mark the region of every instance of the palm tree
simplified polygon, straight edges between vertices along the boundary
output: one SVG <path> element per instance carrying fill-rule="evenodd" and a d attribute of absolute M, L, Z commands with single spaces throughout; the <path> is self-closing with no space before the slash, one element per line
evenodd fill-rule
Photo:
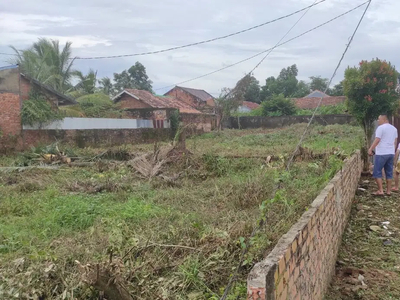
<path fill-rule="evenodd" d="M 64 93 L 71 88 L 71 80 L 73 76 L 73 71 L 72 67 L 74 60 L 72 57 L 71 42 L 67 42 L 61 50 L 58 40 L 49 40 L 42 37 L 29 48 L 25 50 L 19 51 L 15 47 L 11 47 L 17 55 L 17 58 L 11 62 L 20 65 L 22 72 L 39 81 L 51 87 L 60 92 Z"/>
<path fill-rule="evenodd" d="M 103 93 L 109 95 L 113 95 L 114 91 L 113 83 L 109 77 L 105 77 L 101 79 L 97 82 L 100 84 L 100 88 Z"/>
<path fill-rule="evenodd" d="M 74 90 L 76 90 L 70 94 L 76 94 L 75 98 L 89 94 L 93 94 L 96 92 L 97 76 L 97 71 L 90 69 L 87 75 L 85 75 L 80 71 L 74 71 L 72 74 L 80 81 L 75 85 Z"/>

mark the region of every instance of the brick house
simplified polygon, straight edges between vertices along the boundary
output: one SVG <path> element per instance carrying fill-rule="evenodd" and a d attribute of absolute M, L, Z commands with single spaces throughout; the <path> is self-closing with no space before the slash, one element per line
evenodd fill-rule
<path fill-rule="evenodd" d="M 167 96 L 171 96 L 203 112 L 210 113 L 215 113 L 215 98 L 210 94 L 203 90 L 181 87 L 177 86 L 163 95 Z"/>
<path fill-rule="evenodd" d="M 119 103 L 120 107 L 126 110 L 131 117 L 138 118 L 152 119 L 156 128 L 164 127 L 164 122 L 168 120 L 171 112 L 178 109 L 184 125 L 193 124 L 198 131 L 208 132 L 215 128 L 216 125 L 215 116 L 203 113 L 184 102 L 180 101 L 173 97 L 169 96 L 164 96 L 154 95 L 148 91 L 133 89 L 126 89 L 113 98 L 114 103 Z"/>
<path fill-rule="evenodd" d="M 18 65 L 11 65 L 13 66 L 1 67 L 0 70 L 0 129 L 3 136 L 9 135 L 18 136 L 22 133 L 21 111 L 23 101 L 29 100 L 29 95 L 33 88 L 34 88 L 47 100 L 55 107 L 66 105 L 76 104 L 75 100 L 60 93 L 32 78 L 21 73 Z"/>
<path fill-rule="evenodd" d="M 346 98 L 345 96 L 330 96 L 320 91 L 316 90 L 317 91 L 314 91 L 310 94 L 302 98 L 298 98 L 294 99 L 293 100 L 296 106 L 300 109 L 315 109 L 317 106 L 322 96 L 322 99 L 321 106 L 324 106 L 337 105 L 345 102 Z"/>

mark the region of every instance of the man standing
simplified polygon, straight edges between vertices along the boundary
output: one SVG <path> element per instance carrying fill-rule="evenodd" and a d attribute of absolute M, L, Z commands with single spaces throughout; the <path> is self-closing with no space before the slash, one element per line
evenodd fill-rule
<path fill-rule="evenodd" d="M 379 125 L 376 131 L 376 137 L 373 143 L 369 149 L 368 153 L 371 157 L 373 154 L 373 150 L 376 149 L 375 157 L 373 175 L 375 179 L 378 186 L 378 191 L 373 195 L 379 196 L 384 196 L 382 177 L 382 169 L 384 169 L 386 177 L 387 187 L 386 191 L 387 195 L 391 195 L 391 188 L 393 176 L 393 171 L 395 151 L 398 136 L 397 129 L 389 123 L 387 115 L 380 115 L 378 119 L 378 123 Z"/>

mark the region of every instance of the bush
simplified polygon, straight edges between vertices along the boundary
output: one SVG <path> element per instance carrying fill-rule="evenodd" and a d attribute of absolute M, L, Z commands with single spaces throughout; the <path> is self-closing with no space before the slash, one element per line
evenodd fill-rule
<path fill-rule="evenodd" d="M 265 116 L 274 116 L 291 115 L 295 115 L 297 110 L 295 106 L 293 101 L 291 99 L 285 98 L 283 94 L 278 94 L 280 95 L 275 95 L 269 100 L 262 102 L 262 115 Z"/>
<path fill-rule="evenodd" d="M 32 126 L 38 124 L 41 126 L 47 123 L 54 121 L 63 119 L 63 114 L 57 109 L 53 109 L 50 103 L 44 98 L 40 95 L 33 93 L 31 93 L 29 100 L 23 102 L 21 113 L 22 124 L 26 125 L 30 125 Z"/>
<path fill-rule="evenodd" d="M 121 110 L 110 100 L 109 96 L 101 93 L 96 93 L 94 94 L 86 95 L 78 98 L 77 100 L 83 112 L 84 116 L 91 118 L 104 118 L 109 117 L 113 118 L 117 117 L 118 118 L 123 116 L 122 110 Z"/>

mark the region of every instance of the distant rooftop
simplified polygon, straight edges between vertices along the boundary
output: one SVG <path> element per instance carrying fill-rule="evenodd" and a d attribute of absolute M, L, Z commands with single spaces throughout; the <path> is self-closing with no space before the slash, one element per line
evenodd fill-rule
<path fill-rule="evenodd" d="M 194 96 L 202 101 L 206 102 L 211 99 L 214 99 L 214 97 L 210 94 L 204 90 L 189 88 L 178 86 L 174 87 L 177 88 L 181 89 L 190 94 Z M 170 92 L 168 92 L 164 95 L 166 95 Z"/>
<path fill-rule="evenodd" d="M 330 97 L 330 96 L 318 90 L 316 90 L 314 91 L 308 95 L 303 98 L 322 98 L 320 97 L 325 98 Z"/>

